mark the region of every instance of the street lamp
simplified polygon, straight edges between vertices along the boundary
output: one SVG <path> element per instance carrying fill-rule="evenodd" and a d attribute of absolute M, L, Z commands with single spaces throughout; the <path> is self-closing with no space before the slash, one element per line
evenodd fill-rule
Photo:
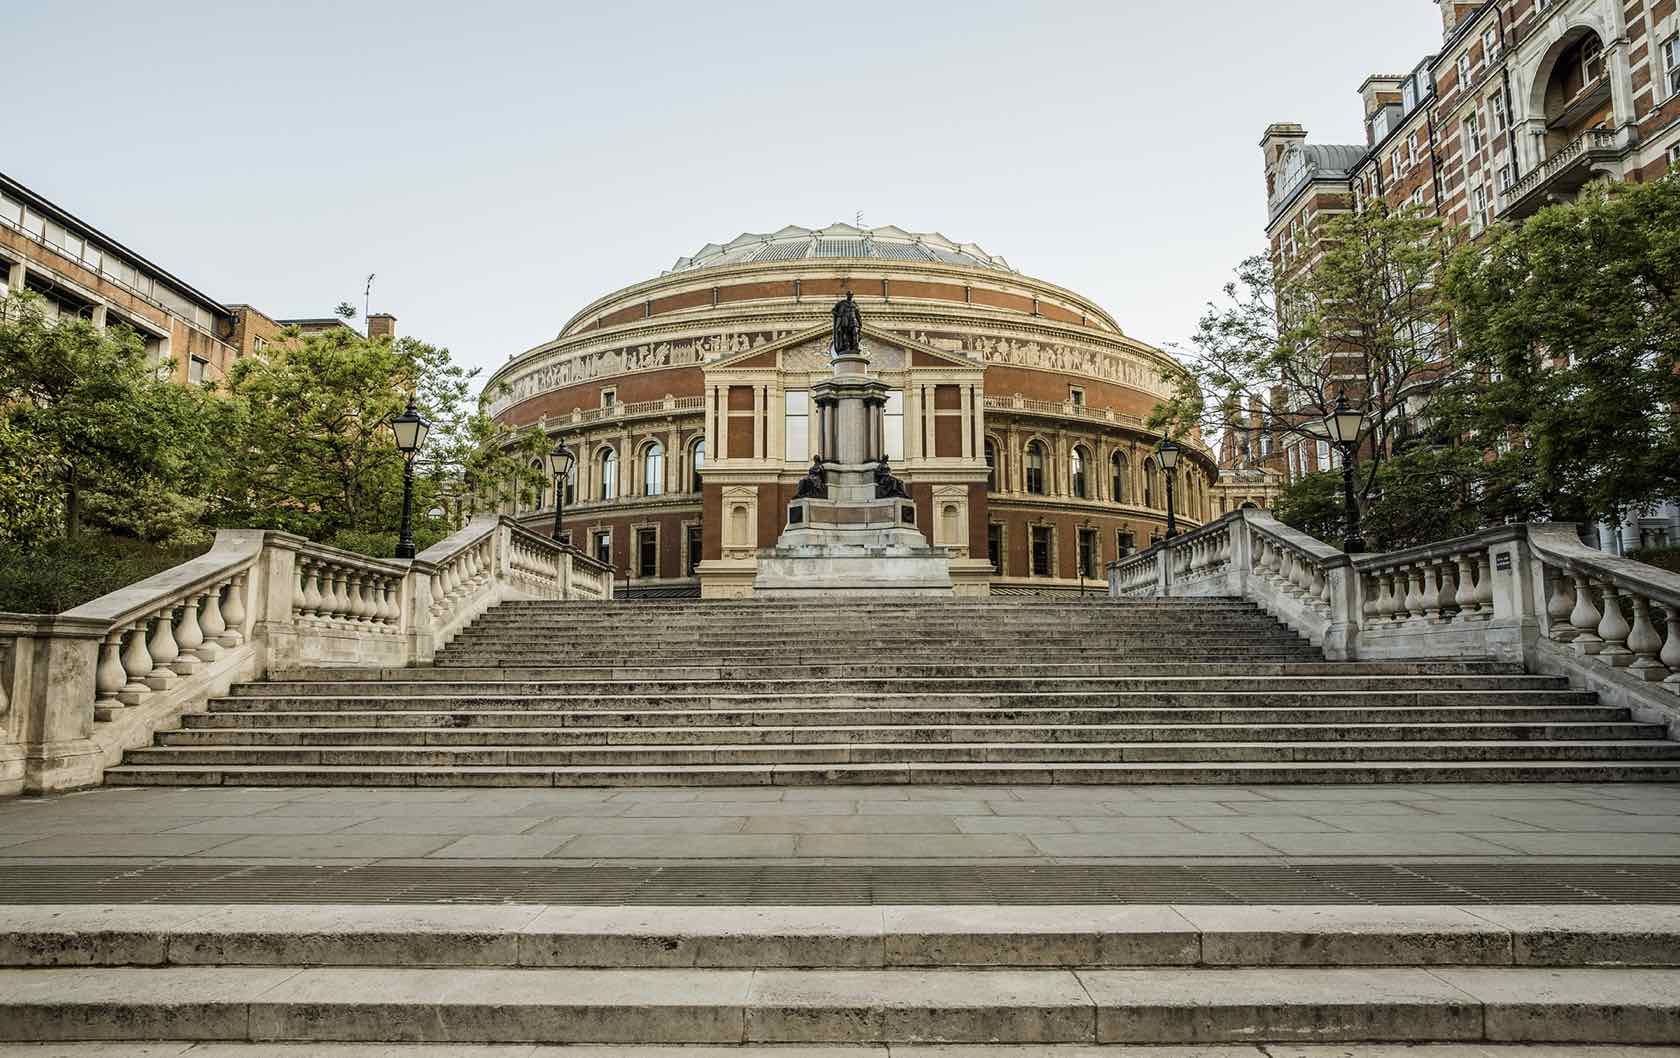
<path fill-rule="evenodd" d="M 1329 438 L 1342 452 L 1344 519 L 1343 552 L 1350 554 L 1363 553 L 1366 545 L 1360 530 L 1360 513 L 1354 497 L 1354 476 L 1358 445 L 1365 416 L 1365 408 L 1349 406 L 1344 390 L 1338 394 L 1336 404 L 1323 419 Z"/>
<path fill-rule="evenodd" d="M 563 442 L 557 444 L 555 448 L 545 456 L 548 471 L 555 483 L 555 511 L 552 534 L 552 538 L 558 543 L 561 538 L 561 522 L 565 487 L 576 461 L 574 453 Z"/>
<path fill-rule="evenodd" d="M 1164 437 L 1157 449 L 1158 458 L 1165 474 L 1165 480 L 1167 504 L 1167 515 L 1166 538 L 1170 539 L 1177 535 L 1177 531 L 1174 506 L 1175 486 L 1175 472 L 1180 453 L 1180 447 L 1169 438 Z"/>
<path fill-rule="evenodd" d="M 411 394 L 405 411 L 390 421 L 397 448 L 404 456 L 404 488 L 400 534 L 395 557 L 413 559 L 416 553 L 412 528 L 413 474 L 415 458 L 427 437 L 432 424 L 416 412 L 414 399 Z"/>

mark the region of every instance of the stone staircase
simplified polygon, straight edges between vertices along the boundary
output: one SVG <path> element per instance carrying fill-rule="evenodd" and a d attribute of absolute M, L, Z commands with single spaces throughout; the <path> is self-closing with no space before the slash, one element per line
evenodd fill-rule
<path fill-rule="evenodd" d="M 1680 780 L 1680 742 L 1558 679 L 1491 662 L 1333 663 L 1249 602 L 1221 599 L 1103 599 L 842 604 L 670 601 L 627 603 L 509 602 L 490 610 L 451 642 L 430 669 L 304 669 L 235 689 L 105 774 L 115 784 L 607 786 L 886 783 L 1301 783 Z"/>
<path fill-rule="evenodd" d="M 219 1040 L 215 1055 L 338 1055 L 321 1041 L 391 1042 L 355 1055 L 407 1055 L 394 1043 L 433 1043 L 427 1054 L 477 1054 L 476 1043 L 733 1044 L 714 1053 L 791 1057 L 811 1043 L 855 1047 L 872 1058 L 893 1054 L 1032 1055 L 1096 1055 L 1103 1045 L 1196 1044 L 1197 1055 L 1284 1055 L 1280 1042 L 1449 1041 L 1467 1045 L 1453 1054 L 1493 1055 L 1474 1043 L 1680 1042 L 1680 917 L 1672 907 L 1470 906 L 898 906 L 710 907 L 236 905 L 0 906 L 0 1041 L 105 1040 L 105 1049 L 43 1048 L 41 1056 L 180 1054 L 155 1040 Z M 636 1057 L 676 1051 L 587 1047 L 578 1055 Z M 1015 1044 L 1011 1047 L 922 1051 L 916 1044 Z M 310 1041 L 246 1052 L 239 1042 Z M 1588 1055 L 1576 1046 L 1553 1046 L 1545 1055 Z M 854 1052 L 822 1047 L 811 1058 Z"/>

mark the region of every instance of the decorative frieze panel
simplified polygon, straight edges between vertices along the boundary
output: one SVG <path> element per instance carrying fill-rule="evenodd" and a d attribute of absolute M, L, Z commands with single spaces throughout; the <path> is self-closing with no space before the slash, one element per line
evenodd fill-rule
<path fill-rule="evenodd" d="M 935 333 L 912 331 L 906 333 L 907 339 L 948 352 L 960 353 L 985 362 L 1067 373 L 1119 383 L 1159 396 L 1170 396 L 1171 389 L 1162 378 L 1160 368 L 1144 360 L 1115 351 L 1071 344 L 976 334 Z"/>

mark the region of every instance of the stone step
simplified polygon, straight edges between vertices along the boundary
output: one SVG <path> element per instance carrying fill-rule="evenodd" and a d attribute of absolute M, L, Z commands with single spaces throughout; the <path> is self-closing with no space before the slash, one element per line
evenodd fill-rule
<path fill-rule="evenodd" d="M 1571 905 L 1269 906 L 1227 905 L 788 906 L 386 905 L 351 904 L 170 906 L 118 905 L 0 905 L 0 968 L 154 966 L 340 966 L 622 968 L 1023 968 L 1454 966 L 1608 967 L 1680 967 L 1680 907 L 1603 908 Z"/>
<path fill-rule="evenodd" d="M 728 1044 L 757 1043 L 1200 1043 L 1311 1040 L 1670 1042 L 1680 1038 L 1680 971 L 1669 969 L 1576 969 L 1488 967 L 1278 969 L 1266 968 L 807 970 L 195 966 L 0 970 L 0 1038 L 35 1041 L 187 1038 L 226 1040 Z"/>
<path fill-rule="evenodd" d="M 947 708 L 1004 710 L 1061 708 L 1077 709 L 1269 707 L 1273 708 L 1366 707 L 1437 705 L 1479 705 L 1592 706 L 1595 700 L 1589 693 L 1566 690 L 1531 691 L 1508 689 L 1357 691 L 1244 691 L 1104 690 L 1085 691 L 908 691 L 897 693 L 870 691 L 794 694 L 695 693 L 520 695 L 299 695 L 267 698 L 249 695 L 211 700 L 210 712 L 259 712 L 304 709 L 319 712 L 338 710 L 514 711 L 633 712 L 644 713 L 710 711 L 740 714 L 783 709 L 814 710 L 829 709 L 917 710 Z"/>
<path fill-rule="evenodd" d="M 1662 724 L 1569 722 L 1524 724 L 1510 723 L 1215 725 L 1110 724 L 1037 726 L 1015 725 L 711 727 L 617 727 L 477 728 L 396 727 L 378 728 L 189 728 L 158 733 L 158 744 L 166 746 L 526 746 L 592 746 L 648 743 L 667 745 L 920 743 L 1048 743 L 1261 742 L 1556 741 L 1661 740 L 1667 731 Z"/>
<path fill-rule="evenodd" d="M 446 672 L 427 667 L 389 669 L 352 666 L 276 670 L 267 682 L 237 686 L 234 691 L 326 682 L 356 685 L 356 689 L 468 680 L 474 685 L 525 681 L 572 682 L 601 679 L 730 679 L 743 678 L 804 681 L 816 678 L 856 678 L 857 666 L 849 662 L 816 666 L 758 665 L 634 666 L 630 675 L 615 667 L 558 666 L 453 668 Z M 982 664 L 961 666 L 960 675 L 968 677 L 1144 676 L 1219 675 L 1231 676 L 1414 675 L 1522 675 L 1520 665 L 1485 661 L 1362 662 L 1301 661 L 1259 662 L 1249 658 L 1240 663 L 1134 663 L 1115 660 L 1099 664 Z M 883 659 L 871 661 L 870 675 L 926 678 L 952 674 L 948 665 L 902 665 Z"/>
<path fill-rule="evenodd" d="M 283 710 L 221 711 L 182 716 L 185 728 L 335 727 L 546 728 L 651 727 L 760 727 L 858 725 L 986 725 L 1189 724 L 1222 725 L 1272 724 L 1463 723 L 1627 722 L 1629 710 L 1610 706 L 1550 706 L 1518 704 L 1507 706 L 1434 706 L 1279 708 L 1229 707 L 1197 708 L 1046 708 L 806 709 L 615 711 L 599 710 L 499 710 L 445 711 L 418 709 L 346 709 L 333 711 Z"/>
<path fill-rule="evenodd" d="M 442 767 L 649 766 L 730 764 L 1023 763 L 1141 763 L 1489 761 L 1680 761 L 1680 743 L 1660 739 L 1640 741 L 1342 741 L 1054 743 L 979 743 L 931 742 L 673 746 L 654 744 L 556 748 L 412 746 L 299 747 L 247 746 L 147 748 L 129 752 L 124 760 L 137 765 L 385 767 L 390 766 Z"/>
<path fill-rule="evenodd" d="M 1403 762 L 1245 762 L 1184 764 L 1139 762 L 1069 763 L 950 763 L 713 765 L 598 767 L 354 767 L 229 765 L 219 766 L 122 764 L 106 770 L 109 785 L 194 785 L 631 787 L 872 785 L 1059 784 L 1093 785 L 1306 784 L 1548 782 L 1680 782 L 1680 762 Z"/>

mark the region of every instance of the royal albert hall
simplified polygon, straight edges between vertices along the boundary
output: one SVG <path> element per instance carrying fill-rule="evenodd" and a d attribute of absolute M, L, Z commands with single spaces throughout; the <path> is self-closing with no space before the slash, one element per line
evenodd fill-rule
<path fill-rule="evenodd" d="M 934 545 L 950 549 L 952 578 L 960 594 L 1098 591 L 1106 562 L 1166 534 L 1167 486 L 1145 420 L 1165 390 L 1166 353 L 1128 336 L 1104 308 L 1070 290 L 1022 274 L 976 245 L 889 227 L 861 228 L 840 224 L 820 230 L 791 227 L 706 246 L 655 278 L 604 295 L 574 315 L 554 339 L 508 360 L 487 383 L 483 396 L 492 415 L 508 425 L 541 430 L 577 455 L 563 499 L 563 537 L 616 567 L 621 593 L 736 597 L 750 594 L 758 550 L 775 544 L 797 485 L 815 456 L 811 384 L 829 375 L 832 305 L 851 291 L 861 310 L 870 371 L 891 387 L 885 422 L 887 455 L 915 501 L 918 526 Z M 1184 447 L 1176 474 L 1173 508 L 1182 528 L 1205 521 L 1217 472 L 1212 454 L 1195 439 Z M 555 496 L 549 488 L 512 511 L 533 530 L 551 531 Z"/>

